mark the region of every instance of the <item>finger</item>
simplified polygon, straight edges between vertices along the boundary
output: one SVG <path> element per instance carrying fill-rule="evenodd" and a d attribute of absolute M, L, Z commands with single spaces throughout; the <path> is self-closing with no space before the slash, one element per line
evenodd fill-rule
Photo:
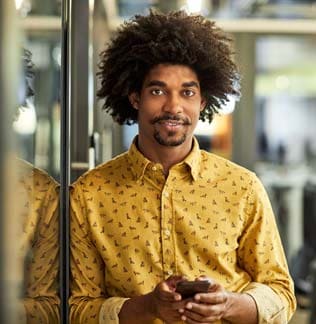
<path fill-rule="evenodd" d="M 183 314 L 186 317 L 197 322 L 205 322 L 210 323 L 215 320 L 219 320 L 222 317 L 223 313 L 223 308 L 218 306 L 219 305 L 200 305 L 193 303 L 189 303 L 186 308 Z"/>
<path fill-rule="evenodd" d="M 180 301 L 176 301 L 169 304 L 170 306 L 173 310 L 177 310 L 179 312 L 181 310 L 185 311 L 184 310 L 187 303 L 187 300 L 182 300 Z"/>
<path fill-rule="evenodd" d="M 170 287 L 166 281 L 161 282 L 158 286 L 159 290 L 162 291 L 172 292 L 172 291 Z"/>
<path fill-rule="evenodd" d="M 217 282 L 213 279 L 204 275 L 201 275 L 194 280 L 197 281 L 202 281 L 206 280 L 210 282 L 210 285 L 208 289 L 208 292 L 212 292 L 224 290 L 224 288 Z"/>
<path fill-rule="evenodd" d="M 175 302 L 181 301 L 182 298 L 180 294 L 171 292 L 164 291 L 160 291 L 159 293 L 158 291 L 158 299 L 162 300 L 163 301 L 172 303 Z"/>
<path fill-rule="evenodd" d="M 202 322 L 198 322 L 196 321 L 191 319 L 184 316 L 180 319 L 184 322 L 190 324 L 209 324 L 207 323 Z"/>
<path fill-rule="evenodd" d="M 220 284 L 216 282 L 212 282 L 212 283 L 209 288 L 209 292 L 225 291 L 224 287 Z"/>
<path fill-rule="evenodd" d="M 167 282 L 162 282 L 157 286 L 157 290 L 156 291 L 158 294 L 158 298 L 165 301 L 178 301 L 182 299 L 180 294 L 177 293 L 172 291 L 168 285 Z"/>
<path fill-rule="evenodd" d="M 216 282 L 214 280 L 209 277 L 206 276 L 206 275 L 202 275 L 198 277 L 194 280 L 198 281 L 207 280 L 211 282 Z"/>
<path fill-rule="evenodd" d="M 198 315 L 203 317 L 216 316 L 223 314 L 225 307 L 224 308 L 222 304 L 211 305 L 209 304 L 198 304 L 191 302 L 186 305 L 184 314 L 185 313 L 188 312 L 197 314 Z"/>
<path fill-rule="evenodd" d="M 201 293 L 197 294 L 194 296 L 194 300 L 200 303 L 213 304 L 224 304 L 227 302 L 229 295 L 226 291 L 221 291 L 223 292 L 209 293 Z"/>
<path fill-rule="evenodd" d="M 211 305 L 201 304 L 197 304 L 193 302 L 189 302 L 191 303 L 187 303 L 185 307 L 185 313 L 187 312 L 191 313 L 195 313 L 199 315 L 204 317 L 212 315 L 212 309 Z"/>
<path fill-rule="evenodd" d="M 178 275 L 180 276 L 172 276 L 167 279 L 166 282 L 171 289 L 175 289 L 178 282 L 183 281 L 187 281 L 187 278 L 186 277 L 181 275 L 182 276 Z"/>
<path fill-rule="evenodd" d="M 220 316 L 212 316 L 205 318 L 201 319 L 203 320 L 194 319 L 190 317 L 186 314 L 184 314 L 181 318 L 182 321 L 189 324 L 204 324 L 215 323 L 221 320 L 222 317 Z"/>
<path fill-rule="evenodd" d="M 175 313 L 171 313 L 167 315 L 166 314 L 162 316 L 162 318 L 165 322 L 169 323 L 168 322 L 172 323 L 176 322 L 180 322 L 181 320 L 181 314 L 180 314 L 176 312 Z"/>

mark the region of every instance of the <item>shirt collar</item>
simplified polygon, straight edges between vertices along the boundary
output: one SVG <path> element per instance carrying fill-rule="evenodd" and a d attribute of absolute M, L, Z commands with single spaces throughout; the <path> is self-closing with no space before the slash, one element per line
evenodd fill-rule
<path fill-rule="evenodd" d="M 136 136 L 133 141 L 129 149 L 128 153 L 128 157 L 131 169 L 132 169 L 136 180 L 138 180 L 143 177 L 146 169 L 149 165 L 153 163 L 142 154 L 138 149 L 136 144 L 137 136 Z M 193 179 L 195 181 L 199 177 L 200 171 L 201 154 L 199 145 L 197 140 L 194 136 L 193 140 L 193 144 L 192 149 L 188 156 L 181 162 L 177 165 L 185 163 L 187 165 Z"/>
<path fill-rule="evenodd" d="M 197 180 L 198 177 L 200 173 L 201 153 L 198 141 L 197 140 L 194 136 L 193 138 L 193 142 L 192 149 L 188 156 L 185 158 L 183 162 L 190 167 L 191 174 L 193 178 L 193 180 Z"/>

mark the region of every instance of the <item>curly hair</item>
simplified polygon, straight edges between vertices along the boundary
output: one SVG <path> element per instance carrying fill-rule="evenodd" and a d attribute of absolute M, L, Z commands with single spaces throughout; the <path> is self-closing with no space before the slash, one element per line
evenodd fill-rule
<path fill-rule="evenodd" d="M 32 53 L 28 50 L 24 48 L 22 48 L 22 61 L 24 73 L 25 81 L 25 97 L 28 98 L 34 96 L 34 92 L 33 85 L 32 85 L 35 73 L 34 72 L 34 64 L 32 60 Z"/>
<path fill-rule="evenodd" d="M 131 20 L 123 24 L 118 30 L 116 36 L 112 38 L 107 48 L 100 55 L 99 71 L 97 74 L 101 82 L 97 93 L 98 99 L 105 99 L 103 109 L 110 114 L 118 124 L 132 124 L 137 122 L 137 111 L 133 108 L 128 99 L 128 95 L 134 92 L 140 93 L 144 78 L 151 68 L 161 63 L 185 65 L 193 69 L 197 75 L 200 83 L 202 96 L 207 100 L 205 108 L 200 115 L 200 120 L 211 122 L 214 116 L 228 100 L 228 95 L 239 96 L 239 74 L 236 66 L 232 59 L 231 39 L 211 21 L 200 15 L 190 15 L 183 11 L 172 12 L 164 14 L 151 11 L 147 16 L 137 15 Z"/>

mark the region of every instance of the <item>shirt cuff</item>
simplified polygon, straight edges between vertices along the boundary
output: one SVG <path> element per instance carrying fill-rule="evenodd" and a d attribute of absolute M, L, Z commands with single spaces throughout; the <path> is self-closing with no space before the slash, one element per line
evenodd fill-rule
<path fill-rule="evenodd" d="M 109 298 L 102 304 L 99 315 L 99 323 L 102 324 L 119 324 L 119 313 L 125 301 L 129 299 L 130 298 L 112 297 L 110 298 Z"/>
<path fill-rule="evenodd" d="M 242 292 L 247 294 L 251 296 L 255 301 L 257 307 L 258 317 L 258 324 L 283 324 L 287 323 L 287 316 L 286 309 L 281 299 L 271 288 L 266 285 L 259 283 L 251 282 Z"/>

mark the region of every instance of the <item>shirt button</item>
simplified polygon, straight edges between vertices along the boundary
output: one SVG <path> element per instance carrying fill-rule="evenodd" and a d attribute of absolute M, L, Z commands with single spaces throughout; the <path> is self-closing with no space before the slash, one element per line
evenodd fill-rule
<path fill-rule="evenodd" d="M 165 234 L 166 236 L 170 236 L 170 234 L 171 234 L 169 230 L 167 230 L 169 229 L 165 230 Z"/>
<path fill-rule="evenodd" d="M 157 169 L 156 165 L 155 167 L 154 165 L 152 168 L 152 171 L 156 171 Z"/>
<path fill-rule="evenodd" d="M 168 270 L 167 273 L 170 277 L 173 273 L 173 271 L 172 270 Z"/>
<path fill-rule="evenodd" d="M 169 197 L 169 193 L 167 192 L 165 192 L 164 195 L 167 199 Z"/>

